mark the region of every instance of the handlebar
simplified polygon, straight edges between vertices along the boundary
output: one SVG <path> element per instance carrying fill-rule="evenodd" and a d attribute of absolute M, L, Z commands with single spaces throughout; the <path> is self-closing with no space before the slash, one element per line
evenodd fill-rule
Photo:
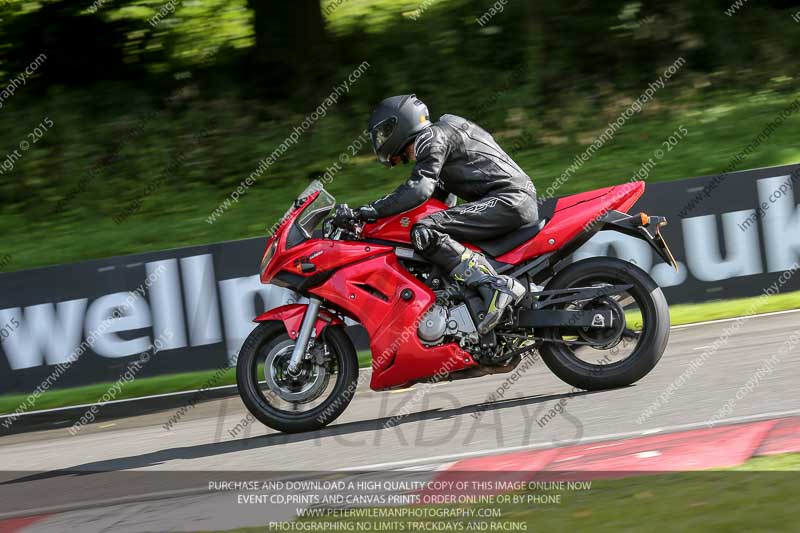
<path fill-rule="evenodd" d="M 354 240 L 359 238 L 363 229 L 364 225 L 354 214 L 353 210 L 348 207 L 347 204 L 339 204 L 334 211 L 334 216 L 326 221 L 326 227 L 324 232 L 327 238 L 335 240 Z"/>

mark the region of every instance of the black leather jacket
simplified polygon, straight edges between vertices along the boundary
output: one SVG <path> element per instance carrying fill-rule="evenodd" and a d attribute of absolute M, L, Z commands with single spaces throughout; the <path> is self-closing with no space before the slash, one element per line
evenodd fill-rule
<path fill-rule="evenodd" d="M 471 121 L 454 115 L 445 115 L 418 136 L 415 145 L 416 164 L 408 181 L 386 196 L 370 204 L 381 218 L 400 213 L 416 207 L 432 197 L 445 201 L 451 206 L 455 204 L 453 194 L 468 202 L 477 200 L 498 192 L 525 191 L 535 198 L 535 191 L 532 181 L 526 174 L 496 142 L 490 134 Z"/>

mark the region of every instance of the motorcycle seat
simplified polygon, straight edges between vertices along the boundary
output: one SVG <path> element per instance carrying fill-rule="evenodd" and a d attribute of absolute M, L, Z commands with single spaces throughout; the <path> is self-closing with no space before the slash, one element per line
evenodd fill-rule
<path fill-rule="evenodd" d="M 547 219 L 541 219 L 521 227 L 508 234 L 484 241 L 474 242 L 471 243 L 493 257 L 497 257 L 510 251 L 533 238 L 543 229 L 547 222 Z"/>

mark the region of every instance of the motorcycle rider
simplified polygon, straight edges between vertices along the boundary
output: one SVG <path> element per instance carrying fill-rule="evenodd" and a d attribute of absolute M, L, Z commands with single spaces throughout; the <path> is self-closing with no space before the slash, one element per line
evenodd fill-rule
<path fill-rule="evenodd" d="M 471 121 L 454 115 L 443 115 L 437 123 L 431 123 L 427 106 L 412 94 L 389 97 L 382 101 L 373 112 L 369 120 L 369 130 L 373 147 L 379 161 L 388 167 L 411 161 L 416 161 L 410 178 L 390 194 L 356 209 L 337 213 L 339 217 L 371 222 L 415 208 L 431 198 L 442 199 L 450 208 L 422 219 L 413 225 L 411 232 L 413 246 L 418 253 L 448 273 L 452 278 L 478 290 L 488 310 L 477 327 L 481 335 L 491 331 L 497 324 L 508 306 L 519 302 L 526 293 L 524 285 L 513 278 L 498 274 L 483 255 L 466 249 L 459 241 L 474 242 L 499 237 L 539 219 L 534 186 L 530 178 L 500 147 L 489 133 Z M 467 202 L 456 207 L 455 196 Z"/>

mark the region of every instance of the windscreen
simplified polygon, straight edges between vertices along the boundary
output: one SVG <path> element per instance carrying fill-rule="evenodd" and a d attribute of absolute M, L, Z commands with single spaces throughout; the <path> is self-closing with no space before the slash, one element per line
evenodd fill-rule
<path fill-rule="evenodd" d="M 315 192 L 324 190 L 324 188 L 319 180 L 313 180 L 294 201 L 287 211 L 283 215 L 280 219 L 280 224 L 289 217 L 300 204 L 300 200 L 315 193 Z M 276 225 L 273 227 L 277 227 L 277 223 Z"/>
<path fill-rule="evenodd" d="M 335 204 L 335 198 L 322 188 L 319 188 L 319 194 L 303 212 L 297 223 L 308 239 L 311 235 L 316 226 L 324 219 L 333 208 Z"/>
<path fill-rule="evenodd" d="M 296 209 L 299 204 L 300 200 L 307 197 L 315 192 L 320 190 L 324 190 L 323 184 L 318 180 L 314 180 L 305 188 L 295 200 L 280 220 L 283 221 Z"/>
<path fill-rule="evenodd" d="M 286 241 L 286 247 L 290 248 L 312 237 L 314 229 L 328 214 L 335 207 L 335 198 L 326 191 L 319 180 L 315 180 L 304 190 L 284 217 L 288 217 L 300 204 L 301 200 L 317 192 L 317 197 L 309 204 L 304 206 L 303 212 L 295 222 L 291 225 Z"/>

